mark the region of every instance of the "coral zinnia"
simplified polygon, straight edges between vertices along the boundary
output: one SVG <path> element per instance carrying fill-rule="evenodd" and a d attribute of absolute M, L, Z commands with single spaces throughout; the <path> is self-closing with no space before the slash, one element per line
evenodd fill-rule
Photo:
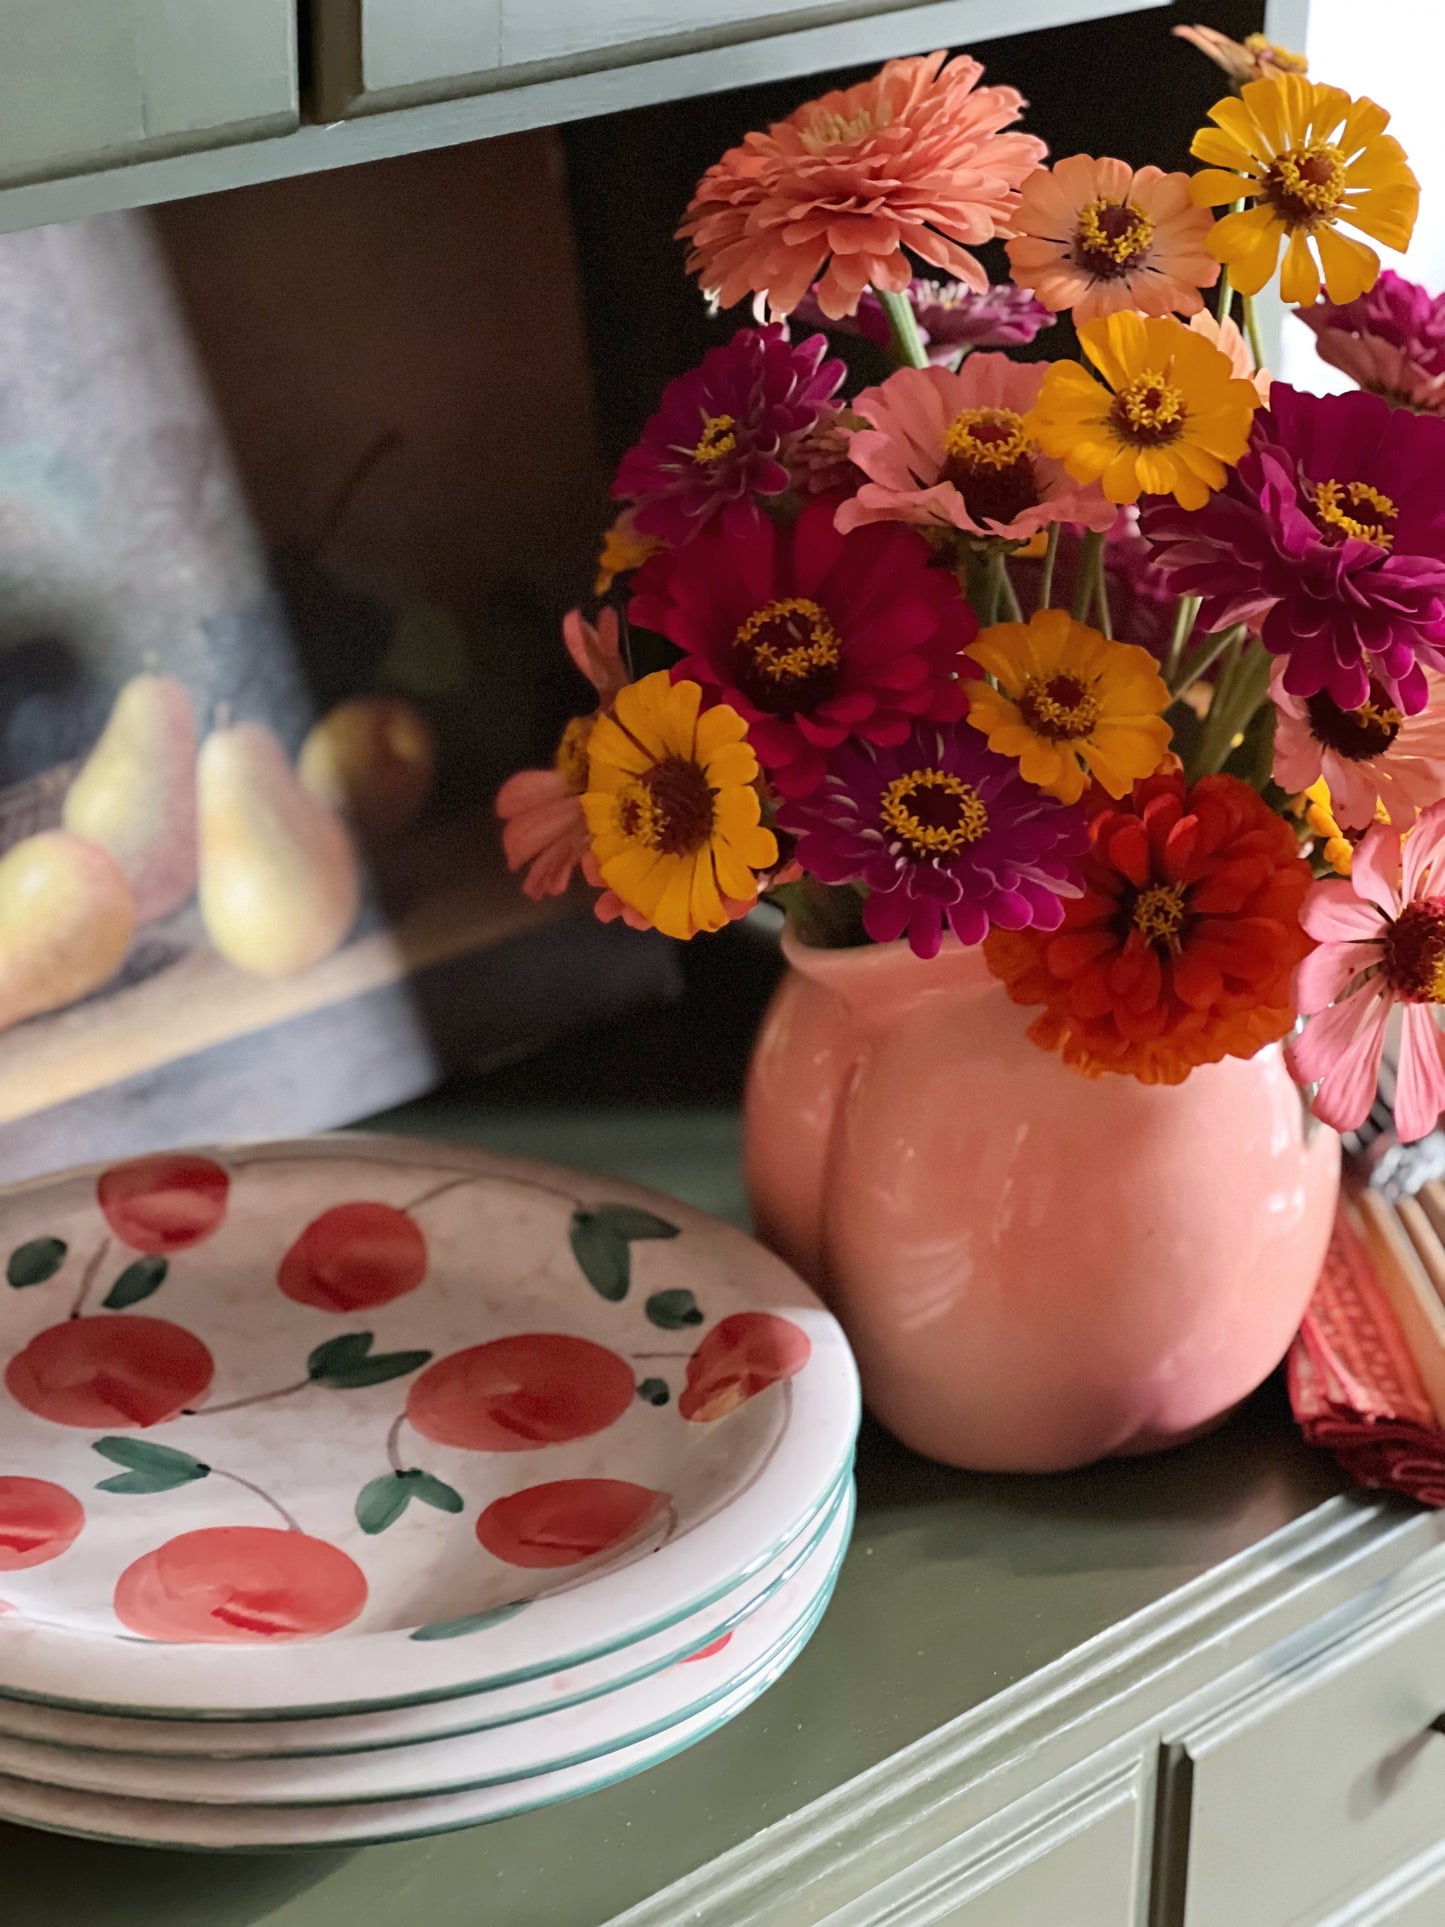
<path fill-rule="evenodd" d="M 692 241 L 687 266 L 723 307 L 753 293 L 765 294 L 774 314 L 791 313 L 821 274 L 816 297 L 827 317 L 852 315 L 866 286 L 902 293 L 913 276 L 904 248 L 982 292 L 988 281 L 980 264 L 967 251 L 1005 230 L 1019 184 L 1045 155 L 1042 141 L 1008 129 L 1024 104 L 1016 89 L 978 86 L 984 67 L 971 57 L 938 53 L 887 62 L 876 77 L 806 104 L 764 133 L 753 132 L 703 175 L 678 234 Z"/>
<path fill-rule="evenodd" d="M 1115 798 L 1128 794 L 1136 778 L 1153 774 L 1168 747 L 1172 731 L 1161 715 L 1171 699 L 1153 657 L 1143 647 L 1111 641 L 1058 609 L 1039 610 L 1028 624 L 1006 622 L 984 630 L 970 647 L 969 656 L 995 683 L 969 682 L 969 723 L 986 734 L 990 749 L 1017 759 L 1022 776 L 1068 804 L 1079 800 L 1091 775 Z"/>
<path fill-rule="evenodd" d="M 1371 828 L 1356 848 L 1349 880 L 1329 879 L 1313 887 L 1302 910 L 1302 925 L 1320 946 L 1301 964 L 1294 987 L 1298 1008 L 1311 1019 L 1286 1054 L 1293 1073 L 1301 1083 L 1320 1083 L 1312 1108 L 1317 1116 L 1341 1131 L 1358 1128 L 1372 1108 L 1391 1010 L 1400 1007 L 1401 1027 L 1393 1109 L 1397 1136 L 1408 1142 L 1432 1131 L 1445 1103 L 1445 1044 L 1436 1015 L 1445 997 L 1445 802 L 1426 810 L 1409 836 L 1384 825 Z"/>
<path fill-rule="evenodd" d="M 1293 833 L 1250 786 L 1228 775 L 1208 775 L 1190 787 L 1178 771 L 1144 778 L 1126 802 L 1102 804 L 1090 821 L 1082 898 L 1068 904 L 1058 935 L 993 933 L 985 957 L 1016 1003 L 1046 1007 L 1030 1028 L 1032 1038 L 1087 1075 L 1124 1071 L 1148 1084 L 1181 1082 L 1194 1067 L 1230 1056 L 1248 1057 L 1287 1033 L 1294 1021 L 1290 975 L 1311 944 L 1299 927 L 1299 909 L 1312 880 Z"/>
<path fill-rule="evenodd" d="M 1445 297 L 1435 296 L 1390 270 L 1384 270 L 1371 292 L 1343 306 L 1325 302 L 1299 312 L 1299 318 L 1314 332 L 1320 358 L 1346 373 L 1362 388 L 1396 405 L 1432 413 L 1445 413 Z"/>
<path fill-rule="evenodd" d="M 964 944 L 977 944 L 993 924 L 1011 930 L 1058 927 L 1062 896 L 1077 891 L 1077 864 L 1084 840 L 1083 817 L 1022 780 L 1014 763 L 994 753 L 963 724 L 945 728 L 919 723 L 903 741 L 886 746 L 852 741 L 830 754 L 824 785 L 808 800 L 783 806 L 779 823 L 799 837 L 797 854 L 803 868 L 827 883 L 861 882 L 870 893 L 863 907 L 863 925 L 874 941 L 891 942 L 906 933 L 915 955 L 932 958 L 941 946 L 945 923 Z"/>
<path fill-rule="evenodd" d="M 622 459 L 612 491 L 614 497 L 633 501 L 635 529 L 677 547 L 687 542 L 710 516 L 730 502 L 784 493 L 791 483 L 786 461 L 791 444 L 817 421 L 845 376 L 843 362 L 825 358 L 828 343 L 822 334 L 794 344 L 780 325 L 765 328 L 737 330 L 729 342 L 708 352 L 699 366 L 666 385 L 659 410 L 646 422 L 639 441 Z"/>
<path fill-rule="evenodd" d="M 981 291 L 954 281 L 942 283 L 918 277 L 904 291 L 930 363 L 948 366 L 969 350 L 1027 345 L 1046 327 L 1054 325 L 1055 316 L 1026 290 L 1008 283 L 992 284 Z M 811 325 L 827 325 L 837 332 L 860 336 L 886 348 L 891 342 L 891 329 L 880 299 L 870 290 L 864 290 L 852 317 L 836 318 L 825 315 L 812 289 L 793 311 L 794 320 Z"/>
<path fill-rule="evenodd" d="M 1072 309 L 1076 323 L 1127 308 L 1153 315 L 1197 313 L 1203 305 L 1199 289 L 1216 283 L 1220 267 L 1205 245 L 1214 217 L 1193 201 L 1189 177 L 1150 166 L 1135 171 L 1118 159 L 1070 156 L 1036 172 L 1024 182 L 1007 249 L 1014 280 L 1055 311 Z"/>
<path fill-rule="evenodd" d="M 588 748 L 589 786 L 582 800 L 598 875 L 620 900 L 665 934 L 682 939 L 724 927 L 731 907 L 757 898 L 757 872 L 777 862 L 777 840 L 761 825 L 756 762 L 742 717 L 723 704 L 700 713 L 702 692 L 695 682 L 675 682 L 662 670 L 620 690 L 611 711 L 597 720 Z"/>
<path fill-rule="evenodd" d="M 1234 376 L 1227 356 L 1177 319 L 1122 312 L 1085 323 L 1077 332 L 1085 352 L 1108 384 L 1107 389 L 1076 362 L 1052 363 L 1025 428 L 1077 481 L 1100 481 L 1108 501 L 1128 504 L 1144 493 L 1173 495 L 1183 509 L 1199 509 L 1226 478 L 1226 465 L 1238 460 L 1248 444 L 1251 416 L 1260 403 L 1253 385 Z"/>
<path fill-rule="evenodd" d="M 1364 242 L 1338 231 L 1343 223 L 1396 250 L 1407 248 L 1418 212 L 1419 188 L 1398 141 L 1384 132 L 1391 116 L 1374 102 L 1287 72 L 1245 83 L 1238 98 L 1226 97 L 1209 110 L 1213 123 L 1194 136 L 1191 154 L 1209 164 L 1193 181 L 1193 196 L 1202 206 L 1218 206 L 1250 196 L 1256 205 L 1219 219 L 1208 238 L 1209 250 L 1230 269 L 1237 289 L 1254 296 L 1268 283 L 1286 242 L 1280 290 L 1284 301 L 1307 307 L 1319 297 L 1322 277 L 1331 302 L 1348 302 L 1370 290 L 1380 271 L 1379 254 Z"/>
<path fill-rule="evenodd" d="M 1113 522 L 1115 511 L 1096 488 L 1072 481 L 1058 462 L 1043 455 L 1025 431 L 1024 420 L 1046 376 L 1042 365 L 1017 363 L 1004 354 L 971 354 L 956 373 L 939 367 L 899 369 L 882 384 L 864 391 L 852 406 L 871 426 L 850 437 L 850 459 L 869 479 L 839 508 L 839 525 L 846 530 L 868 522 L 892 520 L 957 529 L 968 535 L 1024 540 L 1052 522 L 1067 521 L 1103 531 Z"/>
<path fill-rule="evenodd" d="M 1257 32 L 1247 34 L 1242 42 L 1233 40 L 1218 30 L 1207 26 L 1175 25 L 1171 33 L 1194 46 L 1238 84 L 1280 71 L 1301 74 L 1308 72 L 1308 59 Z"/>
<path fill-rule="evenodd" d="M 1208 633 L 1240 620 L 1257 629 L 1270 653 L 1289 658 L 1284 687 L 1303 698 L 1326 690 L 1341 709 L 1353 710 L 1370 700 L 1373 682 L 1406 714 L 1417 713 L 1427 701 L 1423 663 L 1445 668 L 1445 510 L 1438 479 L 1445 467 L 1445 421 L 1391 408 L 1378 397 L 1357 393 L 1316 398 L 1275 381 L 1268 406 L 1255 417 L 1250 449 L 1203 512 L 1182 516 L 1164 503 L 1147 506 L 1142 524 L 1177 592 L 1202 595 L 1201 626 Z"/>
<path fill-rule="evenodd" d="M 1387 821 L 1408 828 L 1417 814 L 1445 795 L 1445 682 L 1433 676 L 1425 710 L 1407 718 L 1375 687 L 1364 705 L 1345 711 L 1323 690 L 1307 699 L 1293 695 L 1284 687 L 1284 664 L 1275 663 L 1270 691 L 1276 707 L 1273 772 L 1276 783 L 1289 792 L 1308 791 L 1323 778 L 1335 821 L 1342 830 L 1362 831 L 1376 820 L 1381 804 Z"/>
<path fill-rule="evenodd" d="M 792 529 L 728 516 L 685 548 L 654 557 L 635 578 L 632 620 L 665 635 L 685 653 L 674 674 L 694 678 L 748 719 L 750 742 L 781 795 L 804 795 L 822 780 L 825 753 L 853 734 L 894 744 L 907 735 L 914 716 L 955 719 L 967 706 L 958 677 L 978 624 L 950 572 L 930 566 L 931 550 L 921 534 L 886 523 L 843 534 L 833 525 L 840 498 L 821 494 L 807 501 Z"/>

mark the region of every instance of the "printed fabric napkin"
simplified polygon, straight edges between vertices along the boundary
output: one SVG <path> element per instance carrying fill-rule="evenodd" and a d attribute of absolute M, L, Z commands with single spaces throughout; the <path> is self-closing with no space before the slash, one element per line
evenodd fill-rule
<path fill-rule="evenodd" d="M 1308 1442 L 1331 1452 L 1360 1486 L 1396 1491 L 1431 1507 L 1445 1506 L 1445 1433 L 1439 1427 L 1397 1319 L 1378 1282 L 1366 1248 L 1342 1211 L 1337 1218 L 1319 1283 L 1288 1358 L 1288 1389 L 1294 1416 Z"/>

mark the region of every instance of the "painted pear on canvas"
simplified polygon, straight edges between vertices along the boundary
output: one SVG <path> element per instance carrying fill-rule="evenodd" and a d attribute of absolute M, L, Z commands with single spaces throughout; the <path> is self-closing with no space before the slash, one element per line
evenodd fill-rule
<path fill-rule="evenodd" d="M 51 830 L 23 839 L 0 857 L 0 1029 L 70 1004 L 102 987 L 119 968 L 128 951 L 136 923 L 133 892 L 118 862 L 105 847 L 63 830 Z"/>
<path fill-rule="evenodd" d="M 196 886 L 196 790 L 197 728 L 190 696 L 176 678 L 146 673 L 133 677 L 120 690 L 102 735 L 66 795 L 61 816 L 65 828 L 107 848 L 120 865 L 134 892 L 137 919 L 143 923 L 164 917 L 188 900 Z"/>
<path fill-rule="evenodd" d="M 286 977 L 304 970 L 331 954 L 345 939 L 357 915 L 360 885 L 358 861 L 349 836 L 336 814 L 302 788 L 276 735 L 263 724 L 247 722 L 214 730 L 202 744 L 198 765 L 199 853 L 199 902 L 205 927 L 217 951 L 237 968 L 266 977 Z"/>
<path fill-rule="evenodd" d="M 404 830 L 418 816 L 434 785 L 437 757 L 436 741 L 429 722 L 413 704 L 399 697 L 359 696 L 339 704 L 316 723 L 303 743 L 297 766 L 301 782 L 314 795 L 353 822 L 364 837 L 381 838 Z"/>

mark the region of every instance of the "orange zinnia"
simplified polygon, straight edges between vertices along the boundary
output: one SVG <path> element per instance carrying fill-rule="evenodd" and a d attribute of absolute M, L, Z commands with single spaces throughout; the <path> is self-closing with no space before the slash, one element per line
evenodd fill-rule
<path fill-rule="evenodd" d="M 1247 1058 L 1287 1033 L 1296 1019 L 1289 982 L 1294 968 L 1313 946 L 1298 917 L 1312 877 L 1293 832 L 1248 784 L 1227 775 L 1208 775 L 1189 787 L 1176 771 L 1142 779 L 1122 804 L 1103 799 L 1091 818 L 1082 897 L 1067 903 L 1058 932 L 993 930 L 985 942 L 985 958 L 1017 1004 L 1045 1006 L 1029 1033 L 1086 1076 L 1125 1071 L 1147 1084 L 1179 1084 L 1194 1067 L 1232 1056 Z"/>
<path fill-rule="evenodd" d="M 730 150 L 702 178 L 678 234 L 692 243 L 687 266 L 724 307 L 761 292 L 776 315 L 792 312 L 821 273 L 817 302 L 833 320 L 853 314 L 866 286 L 902 293 L 914 274 L 904 248 L 982 293 L 988 278 L 965 246 L 977 246 L 1006 231 L 1020 184 L 1047 153 L 1043 142 L 1022 132 L 1003 133 L 1026 103 L 1013 87 L 976 87 L 984 67 L 971 57 L 938 53 L 887 62 L 878 75 L 846 90 L 830 92 Z"/>

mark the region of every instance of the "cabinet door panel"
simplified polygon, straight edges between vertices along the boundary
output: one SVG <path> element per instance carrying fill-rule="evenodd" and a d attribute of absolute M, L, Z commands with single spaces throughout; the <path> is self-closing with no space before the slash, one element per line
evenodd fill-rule
<path fill-rule="evenodd" d="M 0 182 L 34 178 L 255 134 L 283 132 L 297 123 L 296 32 L 293 0 L 70 0 L 4 0 L 0 60 Z"/>
<path fill-rule="evenodd" d="M 673 0 L 570 0 L 552 7 L 539 7 L 534 0 L 502 0 L 502 60 L 507 66 L 643 42 L 663 42 L 680 38 L 680 26 L 691 35 L 719 28 L 760 24 L 786 17 L 790 25 L 801 26 L 826 6 L 836 10 L 836 0 L 749 0 L 697 0 L 683 13 Z"/>

